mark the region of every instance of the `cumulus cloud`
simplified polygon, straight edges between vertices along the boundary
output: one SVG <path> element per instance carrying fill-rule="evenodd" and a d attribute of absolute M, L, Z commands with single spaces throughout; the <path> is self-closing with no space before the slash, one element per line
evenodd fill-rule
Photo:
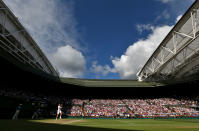
<path fill-rule="evenodd" d="M 55 62 L 61 62 L 53 59 L 56 58 L 51 56 L 56 56 L 57 60 L 59 56 L 60 56 L 63 61 L 68 61 L 68 56 L 70 56 L 71 51 L 66 52 L 62 55 L 58 55 L 60 50 L 67 49 L 71 46 L 72 51 L 81 54 L 81 58 L 84 59 L 84 57 L 81 52 L 83 51 L 80 43 L 81 37 L 77 30 L 77 23 L 74 17 L 74 13 L 73 4 L 75 4 L 71 1 L 66 1 L 62 4 L 61 0 L 4 0 L 5 3 L 12 9 L 14 13 L 32 36 L 50 60 L 55 66 L 59 65 L 57 69 L 62 72 L 59 74 L 64 74 L 64 76 L 76 76 L 75 73 L 79 76 L 80 72 L 79 71 L 83 68 L 77 69 L 77 73 L 74 72 L 72 67 L 65 68 L 61 68 L 60 63 Z M 74 58 L 70 60 L 76 61 Z M 74 74 L 69 74 L 73 72 Z M 67 47 L 66 49 L 63 47 Z"/>
<path fill-rule="evenodd" d="M 94 61 L 92 64 L 91 69 L 90 67 L 90 71 L 95 73 L 97 76 L 100 75 L 106 76 L 108 73 L 116 73 L 116 70 L 115 69 L 110 67 L 109 65 L 104 65 L 106 66 L 99 65 L 97 61 Z"/>
<path fill-rule="evenodd" d="M 97 61 L 94 61 L 92 65 L 91 70 L 93 72 L 97 74 L 95 75 L 102 75 L 104 76 L 110 73 L 119 73 L 121 78 L 124 79 L 136 79 L 137 75 L 136 77 L 137 72 L 141 69 L 152 54 L 157 47 L 165 37 L 172 28 L 174 26 L 170 26 L 167 25 L 159 27 L 154 27 L 152 26 L 146 29 L 151 29 L 152 31 L 152 33 L 148 35 L 149 36 L 145 39 L 141 39 L 134 43 L 130 46 L 127 49 L 124 54 L 119 57 L 115 57 L 111 56 L 112 63 L 114 67 L 113 68 L 109 67 L 111 66 L 105 65 L 104 66 L 97 63 Z"/>
<path fill-rule="evenodd" d="M 126 51 L 120 58 L 116 58 L 112 59 L 112 62 L 115 68 L 119 74 L 120 74 L 121 78 L 130 79 L 136 78 L 136 74 L 143 66 L 147 60 L 151 55 L 157 47 L 165 37 L 172 28 L 174 26 L 170 26 L 166 25 L 165 26 L 157 27 L 155 27 L 150 35 L 145 39 L 144 40 L 142 39 L 134 43 L 130 46 L 128 47 Z"/>
<path fill-rule="evenodd" d="M 141 39 L 134 43 L 130 46 L 127 49 L 124 53 L 124 54 L 119 57 L 115 57 L 111 56 L 112 63 L 114 67 L 112 68 L 106 65 L 104 66 L 100 65 L 96 62 L 93 63 L 92 68 L 96 73 L 100 73 L 106 75 L 109 73 L 119 73 L 121 78 L 126 79 L 136 79 L 137 76 L 136 75 L 140 69 L 141 69 L 152 54 L 158 46 L 166 36 L 173 27 L 173 25 L 169 26 L 170 25 L 158 26 L 156 27 L 152 25 L 148 24 L 146 25 L 137 25 L 137 28 L 138 32 L 146 30 L 152 30 L 152 31 L 145 39 Z M 182 17 L 181 15 L 177 17 L 176 21 L 180 19 Z"/>
<path fill-rule="evenodd" d="M 69 45 L 65 45 L 67 46 L 60 47 L 52 57 L 53 57 L 53 61 L 56 65 L 56 67 L 58 67 L 60 71 L 60 75 L 62 76 L 71 77 L 76 77 L 81 76 L 85 69 L 85 63 L 86 65 L 85 59 L 81 52 L 80 52 L 73 48 Z"/>

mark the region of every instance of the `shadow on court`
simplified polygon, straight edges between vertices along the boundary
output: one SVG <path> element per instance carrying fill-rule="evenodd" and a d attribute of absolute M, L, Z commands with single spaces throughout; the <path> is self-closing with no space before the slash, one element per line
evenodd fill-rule
<path fill-rule="evenodd" d="M 56 124 L 42 123 L 34 122 L 26 120 L 0 120 L 0 130 L 3 131 L 142 131 L 140 130 L 134 130 L 116 129 L 105 128 L 89 127 L 78 126 L 68 125 L 62 125 Z"/>

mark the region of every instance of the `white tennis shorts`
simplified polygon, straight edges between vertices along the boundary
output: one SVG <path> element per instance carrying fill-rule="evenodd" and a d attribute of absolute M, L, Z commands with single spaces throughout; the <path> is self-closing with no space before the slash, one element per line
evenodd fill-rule
<path fill-rule="evenodd" d="M 61 110 L 57 110 L 57 114 L 63 113 L 61 111 Z"/>

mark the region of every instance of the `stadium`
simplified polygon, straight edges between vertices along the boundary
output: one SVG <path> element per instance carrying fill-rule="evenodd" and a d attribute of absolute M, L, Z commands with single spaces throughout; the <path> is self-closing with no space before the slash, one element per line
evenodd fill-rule
<path fill-rule="evenodd" d="M 117 131 L 124 130 L 124 131 L 165 130 L 173 131 L 180 130 L 199 130 L 199 93 L 198 89 L 199 81 L 199 46 L 198 42 L 199 36 L 199 0 L 195 1 L 164 39 L 142 68 L 137 74 L 139 80 L 93 79 L 84 79 L 60 77 L 58 72 L 54 68 L 40 48 L 13 13 L 4 2 L 0 0 L 0 63 L 1 73 L 0 78 L 1 82 L 0 87 L 0 125 L 1 131 L 24 130 L 50 130 L 89 130 Z M 62 119 L 56 119 L 57 107 L 58 104 L 62 104 Z"/>

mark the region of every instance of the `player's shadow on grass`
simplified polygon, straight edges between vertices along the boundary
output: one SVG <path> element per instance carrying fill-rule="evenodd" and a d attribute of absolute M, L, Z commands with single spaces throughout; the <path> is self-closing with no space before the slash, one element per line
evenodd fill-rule
<path fill-rule="evenodd" d="M 9 120 L 0 120 L 1 126 L 1 131 L 142 131 L 140 130 L 135 130 L 117 129 L 106 128 L 90 127 L 80 126 L 66 125 L 52 124 L 46 123 L 42 123 L 34 122 L 26 120 L 13 120 L 15 121 Z"/>

